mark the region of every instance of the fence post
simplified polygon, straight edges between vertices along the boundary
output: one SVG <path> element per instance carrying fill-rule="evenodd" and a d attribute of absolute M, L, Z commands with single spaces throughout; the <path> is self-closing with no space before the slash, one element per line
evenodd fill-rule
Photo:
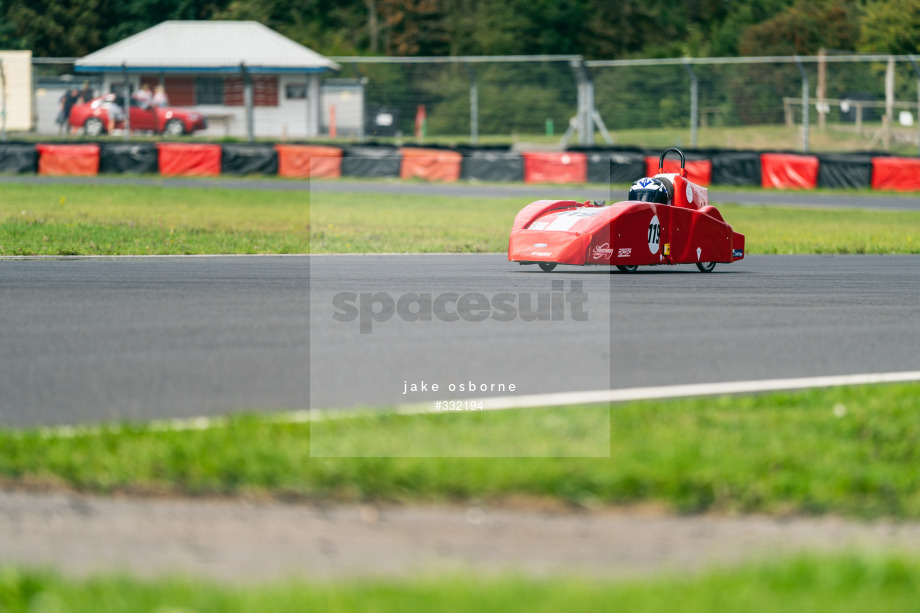
<path fill-rule="evenodd" d="M 253 106 L 254 102 L 253 97 L 253 87 L 251 77 L 242 61 L 240 67 L 241 76 L 243 80 L 244 90 L 244 101 L 246 120 L 247 136 L 249 144 L 254 142 L 254 121 Z"/>
<path fill-rule="evenodd" d="M 793 56 L 802 78 L 802 91 L 803 127 L 802 148 L 804 153 L 807 153 L 809 149 L 809 82 L 807 73 L 799 57 L 796 55 Z"/>
<path fill-rule="evenodd" d="M 698 98 L 698 79 L 689 61 L 684 61 L 684 66 L 690 78 L 690 119 L 691 141 L 691 147 L 696 148 L 698 145 L 698 125 L 699 121 Z"/>
<path fill-rule="evenodd" d="M 6 85 L 6 81 L 2 58 L 0 58 L 0 142 L 5 142 L 7 139 L 6 133 L 7 119 L 7 108 Z"/>
<path fill-rule="evenodd" d="M 576 80 L 577 90 L 577 99 L 576 126 L 578 132 L 580 145 L 594 145 L 594 121 L 593 117 L 594 105 L 594 86 L 589 76 L 583 58 L 571 60 L 570 65 Z"/>
<path fill-rule="evenodd" d="M 126 64 L 122 63 L 122 69 L 124 84 L 124 141 L 128 142 L 130 138 L 131 123 L 130 122 L 130 114 L 132 98 L 132 93 L 130 84 L 128 80 L 128 74 Z M 66 123 L 68 133 L 69 135 L 70 128 L 69 123 Z"/>
<path fill-rule="evenodd" d="M 916 119 L 918 130 L 918 155 L 920 155 L 920 69 L 914 55 L 910 55 L 909 58 L 917 78 L 917 114 Z"/>
<path fill-rule="evenodd" d="M 885 112 L 886 121 L 884 127 L 884 146 L 886 151 L 890 149 L 891 141 L 891 132 L 893 123 L 894 103 L 894 82 L 895 78 L 894 67 L 894 57 L 889 57 L 886 69 L 885 82 L 886 114 Z"/>
<path fill-rule="evenodd" d="M 478 121 L 479 117 L 478 108 L 478 85 L 475 72 L 469 63 L 464 64 L 470 78 L 470 137 L 471 145 L 478 145 Z"/>

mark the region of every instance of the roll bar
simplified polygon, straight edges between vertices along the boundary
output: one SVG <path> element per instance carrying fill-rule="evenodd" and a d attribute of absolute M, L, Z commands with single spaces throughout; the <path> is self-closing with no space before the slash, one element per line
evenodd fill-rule
<path fill-rule="evenodd" d="M 680 174 L 683 178 L 687 178 L 687 172 L 685 168 L 685 155 L 680 149 L 676 148 L 669 148 L 662 153 L 659 159 L 659 174 L 664 172 L 663 168 L 663 164 L 666 156 L 669 152 L 677 152 L 680 157 Z"/>

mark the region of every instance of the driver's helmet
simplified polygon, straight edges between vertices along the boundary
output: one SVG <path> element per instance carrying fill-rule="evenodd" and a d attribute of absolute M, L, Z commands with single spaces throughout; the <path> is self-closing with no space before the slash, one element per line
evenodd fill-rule
<path fill-rule="evenodd" d="M 660 180 L 650 177 L 646 177 L 640 179 L 633 183 L 629 191 L 628 200 L 635 201 L 650 202 L 664 204 L 668 204 L 669 200 L 667 188 Z"/>

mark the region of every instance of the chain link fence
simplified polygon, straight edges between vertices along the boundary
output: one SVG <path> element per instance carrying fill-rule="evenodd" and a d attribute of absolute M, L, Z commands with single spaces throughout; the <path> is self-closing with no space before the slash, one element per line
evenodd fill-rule
<path fill-rule="evenodd" d="M 823 54 L 806 57 L 728 58 L 691 58 L 650 60 L 584 61 L 579 56 L 432 58 L 334 58 L 342 67 L 341 76 L 366 79 L 366 137 L 392 137 L 435 142 L 467 142 L 476 145 L 534 140 L 552 143 L 639 145 L 675 144 L 692 147 L 765 148 L 785 143 L 787 148 L 809 150 L 811 140 L 821 148 L 864 149 L 920 145 L 918 126 L 918 86 L 920 71 L 913 56 Z"/>

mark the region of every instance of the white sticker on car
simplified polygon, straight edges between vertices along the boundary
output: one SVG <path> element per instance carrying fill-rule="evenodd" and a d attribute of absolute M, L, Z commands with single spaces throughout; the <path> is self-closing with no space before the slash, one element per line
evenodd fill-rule
<path fill-rule="evenodd" d="M 660 239 L 660 226 L 659 219 L 656 214 L 651 220 L 649 224 L 647 236 L 650 252 L 653 254 L 657 253 L 659 249 Z"/>
<path fill-rule="evenodd" d="M 582 208 L 558 213 L 555 220 L 548 225 L 544 230 L 551 231 L 569 231 L 576 223 L 582 219 L 594 216 L 604 211 L 604 208 Z"/>

